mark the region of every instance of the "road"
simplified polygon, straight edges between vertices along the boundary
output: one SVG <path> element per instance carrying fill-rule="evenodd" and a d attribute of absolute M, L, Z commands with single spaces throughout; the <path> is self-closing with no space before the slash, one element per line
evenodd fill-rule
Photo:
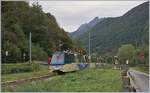
<path fill-rule="evenodd" d="M 133 81 L 137 88 L 137 92 L 148 92 L 149 90 L 149 76 L 147 74 L 131 69 L 129 71 L 131 78 L 132 76 Z"/>

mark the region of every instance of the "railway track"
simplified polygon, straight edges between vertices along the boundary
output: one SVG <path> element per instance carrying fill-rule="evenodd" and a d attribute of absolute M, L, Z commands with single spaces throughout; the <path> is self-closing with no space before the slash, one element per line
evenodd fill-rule
<path fill-rule="evenodd" d="M 9 86 L 13 86 L 18 85 L 29 82 L 34 82 L 42 80 L 45 80 L 52 77 L 60 75 L 64 75 L 68 73 L 73 73 L 77 71 L 73 71 L 71 72 L 64 72 L 66 73 L 58 72 L 52 72 L 48 74 L 42 76 L 29 78 L 16 80 L 12 81 L 2 82 L 1 85 L 2 87 Z"/>
<path fill-rule="evenodd" d="M 2 87 L 9 86 L 13 86 L 21 84 L 28 82 L 30 82 L 42 80 L 49 79 L 47 78 L 53 77 L 59 75 L 56 73 L 52 73 L 38 77 L 35 77 L 23 79 L 11 81 L 3 82 L 1 84 Z"/>

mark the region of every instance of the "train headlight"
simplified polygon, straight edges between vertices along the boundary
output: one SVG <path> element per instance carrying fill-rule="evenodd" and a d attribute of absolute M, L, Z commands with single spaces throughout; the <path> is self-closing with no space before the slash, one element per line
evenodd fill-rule
<path fill-rule="evenodd" d="M 62 68 L 63 67 L 59 65 L 57 66 L 52 66 L 54 70 L 58 70 Z"/>

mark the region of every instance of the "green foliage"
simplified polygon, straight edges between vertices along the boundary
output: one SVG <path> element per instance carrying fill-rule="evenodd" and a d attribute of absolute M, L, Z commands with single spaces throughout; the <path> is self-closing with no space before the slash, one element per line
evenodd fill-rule
<path fill-rule="evenodd" d="M 136 50 L 136 54 L 135 58 L 136 64 L 144 64 L 145 66 L 149 66 L 149 45 L 144 45 L 142 46 L 137 48 Z"/>
<path fill-rule="evenodd" d="M 131 68 L 137 70 L 138 71 L 145 72 L 143 73 L 149 74 L 149 67 L 148 66 L 138 65 L 140 66 L 133 67 Z"/>
<path fill-rule="evenodd" d="M 12 62 L 16 61 L 20 62 L 24 60 L 23 54 L 25 53 L 26 55 L 26 62 L 29 58 L 29 51 L 28 53 L 29 47 L 29 32 L 33 33 L 32 34 L 32 44 L 33 48 L 32 49 L 33 55 L 32 55 L 34 60 L 46 60 L 48 54 L 46 54 L 50 51 L 51 52 L 57 51 L 59 48 L 59 42 L 57 41 L 61 41 L 63 44 L 63 50 L 68 48 L 72 48 L 72 42 L 67 35 L 67 33 L 61 28 L 59 26 L 54 16 L 48 13 L 44 13 L 41 7 L 38 3 L 36 3 L 31 6 L 26 2 L 22 1 L 13 1 L 15 2 L 7 1 L 8 2 L 2 1 L 2 63 L 5 62 L 5 52 L 7 49 L 11 57 L 8 58 L 15 61 L 11 61 L 7 59 L 6 58 L 6 62 Z M 38 52 L 39 50 L 39 54 Z"/>
<path fill-rule="evenodd" d="M 43 61 L 47 61 L 48 57 L 47 53 L 43 51 L 43 49 L 38 46 L 33 45 L 32 48 L 32 60 L 37 60 L 41 61 L 39 60 Z"/>
<path fill-rule="evenodd" d="M 107 56 L 105 57 L 106 63 L 113 64 L 114 62 L 114 60 L 112 56 Z"/>
<path fill-rule="evenodd" d="M 20 61 L 20 58 L 21 58 L 21 51 L 20 48 L 17 47 L 16 45 L 10 42 L 5 42 L 5 45 L 2 45 L 4 47 L 3 50 L 5 50 L 5 51 L 2 51 L 2 55 L 5 55 L 5 51 L 8 51 L 8 56 L 7 57 L 5 57 L 5 60 L 7 59 L 7 61 L 6 62 L 4 61 L 4 62 L 7 63 L 7 62 L 11 61 L 15 63 L 17 62 Z M 3 60 L 4 60 L 4 59 Z"/>
<path fill-rule="evenodd" d="M 15 64 L 2 64 L 2 66 L 1 70 L 2 74 L 6 74 L 19 73 L 26 72 L 39 71 L 40 69 L 40 65 L 35 63 L 19 63 Z"/>
<path fill-rule="evenodd" d="M 143 65 L 147 67 L 149 64 L 149 49 L 148 45 L 144 45 L 136 48 L 134 48 L 134 46 L 130 44 L 125 44 L 127 45 L 123 45 L 118 49 L 118 53 L 117 54 L 119 58 L 120 63 L 125 64 L 125 61 L 128 60 L 129 60 L 129 65 L 134 66 L 139 65 Z"/>
<path fill-rule="evenodd" d="M 122 45 L 119 49 L 117 54 L 119 58 L 121 63 L 124 64 L 126 64 L 126 60 L 129 60 L 129 64 L 132 64 L 133 62 L 133 61 L 135 54 L 135 50 L 134 46 L 130 44 L 125 44 L 127 45 Z"/>
<path fill-rule="evenodd" d="M 69 73 L 65 75 L 56 77 L 53 78 L 45 81 L 34 83 L 29 83 L 17 86 L 12 90 L 11 89 L 13 88 L 9 87 L 2 87 L 2 91 L 7 91 L 30 92 L 65 92 L 73 92 L 71 91 L 78 92 L 113 92 L 118 92 L 122 90 L 121 80 L 120 71 L 111 69 L 84 69 L 86 70 L 82 70 L 75 73 Z"/>

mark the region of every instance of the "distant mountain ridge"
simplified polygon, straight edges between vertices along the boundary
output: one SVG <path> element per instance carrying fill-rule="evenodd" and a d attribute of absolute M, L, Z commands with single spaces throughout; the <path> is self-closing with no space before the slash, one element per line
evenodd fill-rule
<path fill-rule="evenodd" d="M 75 38 L 79 37 L 86 32 L 93 28 L 96 24 L 104 19 L 105 18 L 100 18 L 96 17 L 88 23 L 83 24 L 75 31 L 71 33 L 68 34 L 73 38 Z"/>
<path fill-rule="evenodd" d="M 136 47 L 141 46 L 144 44 L 148 44 L 149 36 L 149 2 L 146 2 L 142 4 L 135 7 L 123 15 L 119 17 L 109 18 L 107 18 L 102 21 L 98 23 L 94 26 L 88 31 L 87 31 L 79 37 L 77 37 L 78 39 L 87 50 L 88 51 L 88 34 L 90 31 L 91 35 L 91 51 L 92 53 L 97 52 L 100 54 L 115 52 L 116 52 L 119 47 L 123 44 L 132 44 Z"/>

